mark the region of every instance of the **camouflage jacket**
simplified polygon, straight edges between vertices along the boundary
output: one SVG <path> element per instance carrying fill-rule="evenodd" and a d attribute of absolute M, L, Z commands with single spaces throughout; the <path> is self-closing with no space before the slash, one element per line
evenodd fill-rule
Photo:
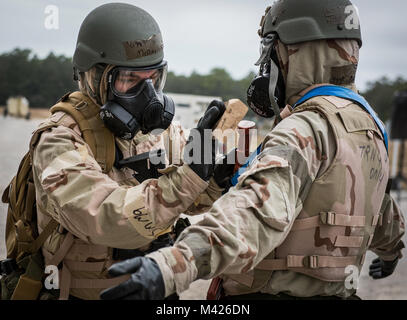
<path fill-rule="evenodd" d="M 261 153 L 242 177 L 237 185 L 215 202 L 202 221 L 184 231 L 173 248 L 166 248 L 147 255 L 158 262 L 164 277 L 167 295 L 175 291 L 182 292 L 196 279 L 209 279 L 220 275 L 224 279 L 223 286 L 227 295 L 234 295 L 255 292 L 274 294 L 282 292 L 293 296 L 306 297 L 321 295 L 346 297 L 354 293 L 354 289 L 347 289 L 343 280 L 332 274 L 327 276 L 317 272 L 306 272 L 293 263 L 296 268 L 287 270 L 267 271 L 259 269 L 265 258 L 273 258 L 279 251 L 284 257 L 284 248 L 296 249 L 298 254 L 306 255 L 315 250 L 328 251 L 333 258 L 354 253 L 358 257 L 363 258 L 367 247 L 386 260 L 400 258 L 403 245 L 400 239 L 404 233 L 404 219 L 397 205 L 389 196 L 384 194 L 388 175 L 388 161 L 383 142 L 375 139 L 370 127 L 375 132 L 374 122 L 364 113 L 358 124 L 360 107 L 343 99 L 328 97 L 311 99 L 305 106 L 282 121 L 269 133 L 263 143 Z M 288 101 L 293 104 L 305 93 L 304 89 L 315 83 L 341 84 L 340 79 L 351 82 L 358 59 L 356 42 L 341 41 L 318 41 L 285 47 L 281 45 L 279 57 L 286 70 Z M 364 226 L 360 234 L 353 228 L 345 227 L 348 218 L 342 219 L 346 222 L 339 227 L 337 235 L 346 234 L 347 248 L 330 248 L 336 241 L 334 231 L 325 236 L 318 228 L 311 229 L 313 233 L 304 233 L 304 238 L 290 237 L 299 218 L 314 217 L 324 203 L 328 204 L 325 209 L 342 208 L 350 209 L 347 214 L 356 211 Z M 345 109 L 350 124 L 357 126 L 354 130 L 336 116 L 336 110 Z M 377 146 L 378 153 L 366 155 L 358 144 Z M 328 193 L 319 183 L 325 179 L 338 194 Z M 380 174 L 376 174 L 372 162 L 376 161 Z M 350 242 L 361 241 L 359 249 Z M 242 285 L 242 277 L 251 280 Z M 338 134 L 335 128 L 342 128 L 342 134 Z M 339 156 L 343 163 L 338 167 Z M 332 117 L 326 117 L 331 109 Z M 356 264 L 362 266 L 362 258 Z M 377 224 L 380 215 L 382 222 Z M 347 163 L 347 154 L 351 162 Z"/>
<path fill-rule="evenodd" d="M 70 281 L 71 285 L 70 294 L 83 299 L 98 299 L 101 290 L 112 285 L 109 281 L 104 284 L 95 280 L 107 279 L 107 267 L 112 264 L 112 248 L 133 249 L 146 250 L 151 242 L 161 234 L 168 232 L 180 213 L 196 214 L 208 209 L 215 200 L 220 197 L 222 191 L 211 178 L 209 183 L 202 180 L 186 165 L 182 165 L 182 151 L 186 141 L 185 132 L 179 124 L 173 124 L 160 136 L 137 134 L 131 142 L 116 138 L 116 143 L 125 158 L 155 149 L 165 148 L 165 137 L 170 137 L 174 150 L 172 158 L 177 164 L 171 164 L 171 159 L 166 159 L 167 167 L 158 179 L 148 179 L 140 183 L 133 177 L 133 170 L 126 168 L 118 169 L 114 167 L 111 171 L 105 174 L 94 157 L 91 150 L 84 140 L 78 126 L 72 117 L 62 112 L 56 112 L 49 120 L 56 125 L 41 134 L 33 150 L 33 173 L 36 190 L 38 225 L 40 232 L 46 225 L 51 217 L 60 223 L 60 227 L 45 242 L 42 249 L 47 264 L 51 263 L 62 246 L 71 246 L 63 261 L 65 272 L 73 279 L 84 279 L 88 281 Z M 73 244 L 66 240 L 68 235 L 73 236 Z M 86 266 L 85 262 L 95 262 Z M 60 283 L 67 280 L 60 279 Z"/>

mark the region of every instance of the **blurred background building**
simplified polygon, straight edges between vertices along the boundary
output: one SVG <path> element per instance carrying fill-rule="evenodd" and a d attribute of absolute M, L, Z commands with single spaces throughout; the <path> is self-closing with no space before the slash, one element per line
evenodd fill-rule
<path fill-rule="evenodd" d="M 25 118 L 26 119 L 30 119 L 29 102 L 26 97 L 20 96 L 17 96 L 13 97 L 9 97 L 7 100 L 7 104 L 5 108 L 4 109 L 4 117 L 9 116 Z"/>
<path fill-rule="evenodd" d="M 183 127 L 188 129 L 196 127 L 198 121 L 205 111 L 207 107 L 212 100 L 222 100 L 222 98 L 217 96 L 206 96 L 187 94 L 169 93 L 165 93 L 169 96 L 174 100 L 175 106 L 175 112 L 174 121 L 180 122 Z"/>

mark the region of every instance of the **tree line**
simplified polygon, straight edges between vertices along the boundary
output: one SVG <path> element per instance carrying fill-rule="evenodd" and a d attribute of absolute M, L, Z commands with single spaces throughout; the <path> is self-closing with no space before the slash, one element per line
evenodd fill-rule
<path fill-rule="evenodd" d="M 5 105 L 9 96 L 22 95 L 28 99 L 32 108 L 47 108 L 53 105 L 65 92 L 77 90 L 78 86 L 73 79 L 72 59 L 63 55 L 56 55 L 51 53 L 42 60 L 29 49 L 16 49 L 0 55 L 0 105 Z M 179 75 L 169 71 L 165 88 L 165 92 L 216 96 L 220 96 L 225 100 L 237 98 L 246 103 L 246 91 L 255 74 L 251 72 L 241 79 L 234 79 L 224 68 L 214 68 L 207 74 L 200 74 L 193 71 L 189 76 Z M 384 122 L 391 117 L 394 95 L 397 90 L 407 90 L 407 80 L 400 77 L 394 80 L 384 77 L 368 83 L 366 91 L 362 93 Z"/>

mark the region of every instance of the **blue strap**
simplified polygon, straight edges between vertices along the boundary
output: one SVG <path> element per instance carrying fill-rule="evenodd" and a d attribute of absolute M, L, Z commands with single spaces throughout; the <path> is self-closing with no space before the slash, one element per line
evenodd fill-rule
<path fill-rule="evenodd" d="M 261 150 L 261 145 L 263 144 L 260 144 L 255 151 L 251 153 L 246 162 L 243 166 L 240 167 L 238 171 L 236 171 L 236 172 L 230 180 L 232 185 L 235 186 L 238 182 L 238 178 L 246 171 L 250 164 L 256 157 L 260 152 Z"/>
<path fill-rule="evenodd" d="M 361 96 L 357 94 L 353 91 L 347 88 L 338 86 L 320 86 L 310 91 L 306 94 L 295 104 L 293 108 L 295 108 L 301 104 L 314 97 L 319 96 L 334 96 L 346 99 L 354 102 L 358 104 L 366 110 L 372 117 L 382 133 L 387 151 L 388 151 L 388 138 L 387 133 L 382 123 L 377 116 L 367 101 Z M 261 148 L 261 143 L 256 150 L 249 157 L 246 162 L 234 175 L 231 179 L 231 183 L 234 187 L 238 182 L 238 178 L 246 171 L 250 164 L 254 159 L 260 152 Z"/>
<path fill-rule="evenodd" d="M 293 108 L 295 108 L 299 105 L 314 97 L 321 96 L 334 96 L 352 101 L 358 104 L 371 115 L 377 125 L 382 133 L 387 151 L 388 151 L 388 136 L 386 130 L 384 126 L 374 111 L 369 104 L 364 98 L 353 91 L 347 88 L 338 86 L 328 85 L 330 86 L 324 86 L 318 87 L 310 91 L 306 94 L 295 104 Z"/>

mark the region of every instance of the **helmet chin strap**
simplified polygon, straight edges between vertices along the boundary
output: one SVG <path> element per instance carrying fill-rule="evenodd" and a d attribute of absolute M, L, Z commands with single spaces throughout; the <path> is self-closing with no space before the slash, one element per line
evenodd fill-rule
<path fill-rule="evenodd" d="M 270 71 L 269 92 L 269 97 L 271 105 L 272 108 L 276 116 L 277 123 L 281 121 L 280 110 L 280 109 L 275 99 L 275 91 L 277 84 L 279 72 L 278 66 L 276 65 L 272 59 L 270 59 Z"/>

